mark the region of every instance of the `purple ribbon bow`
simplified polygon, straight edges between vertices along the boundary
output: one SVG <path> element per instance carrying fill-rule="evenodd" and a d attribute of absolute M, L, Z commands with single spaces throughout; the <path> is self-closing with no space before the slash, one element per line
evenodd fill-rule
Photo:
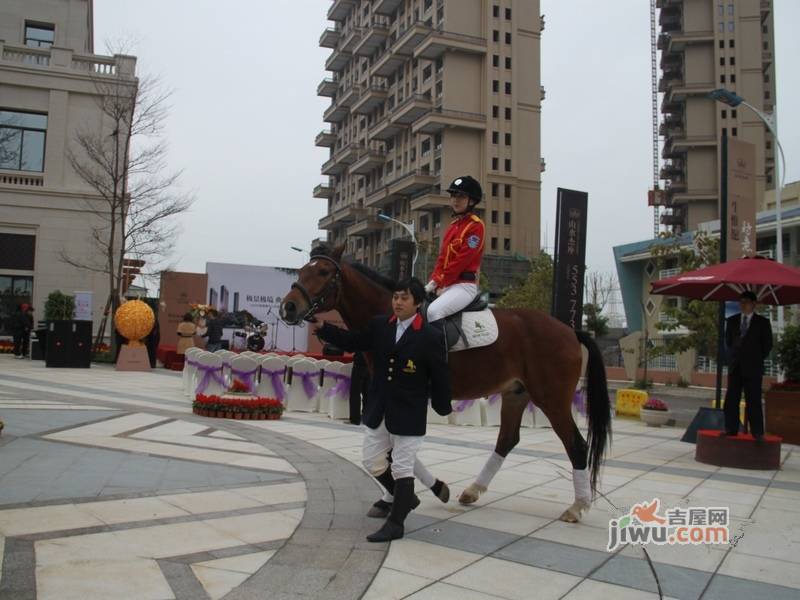
<path fill-rule="evenodd" d="M 231 368 L 231 372 L 233 376 L 238 377 L 247 387 L 249 393 L 254 393 L 255 389 L 255 376 L 258 371 L 257 367 L 253 369 L 248 371 Z"/>
<path fill-rule="evenodd" d="M 586 405 L 584 393 L 580 390 L 576 390 L 574 394 L 572 402 L 572 406 L 575 407 L 582 416 L 586 416 Z"/>
<path fill-rule="evenodd" d="M 325 373 L 325 377 L 330 377 L 337 382 L 327 393 L 326 396 L 329 400 L 337 395 L 343 395 L 348 392 L 351 384 L 351 377 L 343 374 L 329 373 Z"/>
<path fill-rule="evenodd" d="M 285 366 L 279 369 L 272 370 L 262 367 L 262 378 L 265 373 L 269 375 L 271 383 L 276 395 L 276 397 L 281 403 L 285 403 L 286 394 L 283 380 L 286 370 Z"/>
<path fill-rule="evenodd" d="M 209 384 L 213 381 L 223 387 L 225 384 L 222 374 L 222 366 L 215 366 L 198 364 L 197 369 L 205 374 L 203 376 L 198 384 L 196 390 L 196 394 L 203 394 L 206 390 Z"/>
<path fill-rule="evenodd" d="M 454 401 L 455 406 L 453 410 L 459 413 L 463 412 L 474 404 L 476 402 L 475 398 L 470 400 L 458 400 Z"/>
<path fill-rule="evenodd" d="M 197 367 L 201 364 L 200 363 L 191 359 L 187 359 L 186 361 L 185 359 L 185 364 L 191 367 Z"/>
<path fill-rule="evenodd" d="M 319 379 L 319 371 L 313 372 L 307 372 L 293 371 L 292 377 L 298 377 L 302 380 L 305 393 L 310 400 L 312 400 L 318 391 L 318 387 L 314 380 Z"/>

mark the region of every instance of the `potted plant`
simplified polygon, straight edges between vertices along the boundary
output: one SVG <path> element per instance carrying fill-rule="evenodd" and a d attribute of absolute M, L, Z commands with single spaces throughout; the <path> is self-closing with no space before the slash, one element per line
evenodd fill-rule
<path fill-rule="evenodd" d="M 654 398 L 649 398 L 640 409 L 640 417 L 642 421 L 646 423 L 648 427 L 660 427 L 668 422 L 670 415 L 669 406 L 661 400 Z"/>
<path fill-rule="evenodd" d="M 785 380 L 781 383 L 773 384 L 765 395 L 766 428 L 768 432 L 782 437 L 786 443 L 800 444 L 800 325 L 790 325 L 785 328 L 783 334 L 775 347 L 775 355 L 777 364 L 784 374 Z"/>

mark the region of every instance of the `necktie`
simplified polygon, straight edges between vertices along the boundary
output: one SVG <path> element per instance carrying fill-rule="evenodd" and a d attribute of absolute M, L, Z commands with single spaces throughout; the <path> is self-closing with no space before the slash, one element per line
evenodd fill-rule
<path fill-rule="evenodd" d="M 746 335 L 749 325 L 749 318 L 748 316 L 744 316 L 742 320 L 741 328 L 740 333 L 742 338 Z"/>

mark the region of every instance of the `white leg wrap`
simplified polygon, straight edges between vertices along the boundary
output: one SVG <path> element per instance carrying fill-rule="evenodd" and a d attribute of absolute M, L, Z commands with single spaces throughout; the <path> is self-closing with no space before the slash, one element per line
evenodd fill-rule
<path fill-rule="evenodd" d="M 494 477 L 501 468 L 505 458 L 494 451 L 475 480 L 476 485 L 483 488 L 484 492 L 488 487 Z"/>
<path fill-rule="evenodd" d="M 393 495 L 388 492 L 388 491 L 384 489 L 384 491 L 383 495 L 381 499 L 385 502 L 389 503 L 393 503 L 393 499 L 394 499 Z"/>
<path fill-rule="evenodd" d="M 427 488 L 432 487 L 435 483 L 435 478 L 419 459 L 416 459 L 414 465 L 414 476 Z"/>
<path fill-rule="evenodd" d="M 584 513 L 588 511 L 591 505 L 592 498 L 590 482 L 590 477 L 588 469 L 579 470 L 573 468 L 573 483 L 575 495 L 575 499 L 572 505 L 564 511 L 560 517 L 561 521 L 572 522 L 579 522 Z"/>

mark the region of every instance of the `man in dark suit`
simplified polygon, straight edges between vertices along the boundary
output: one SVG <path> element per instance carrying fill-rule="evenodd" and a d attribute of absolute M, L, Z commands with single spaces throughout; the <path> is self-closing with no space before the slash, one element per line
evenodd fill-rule
<path fill-rule="evenodd" d="M 404 522 L 408 513 L 420 503 L 414 492 L 414 469 L 417 453 L 426 432 L 428 397 L 436 413 L 444 416 L 451 412 L 451 392 L 442 335 L 437 329 L 425 324 L 418 310 L 424 296 L 423 286 L 417 279 L 411 279 L 396 284 L 392 300 L 393 315 L 373 318 L 365 331 L 346 331 L 326 323 L 316 332 L 320 338 L 349 351 L 371 352 L 373 372 L 363 418 L 365 429 L 362 456 L 364 467 L 394 496 L 390 514 L 381 529 L 367 537 L 368 541 L 379 542 L 402 538 L 404 534 Z M 391 465 L 387 457 L 390 450 L 392 454 Z"/>
<path fill-rule="evenodd" d="M 729 317 L 726 321 L 726 344 L 728 352 L 728 384 L 724 407 L 726 435 L 737 436 L 739 428 L 739 407 L 742 391 L 744 391 L 746 406 L 746 413 L 752 435 L 758 440 L 763 439 L 764 429 L 763 414 L 761 402 L 763 363 L 771 351 L 773 340 L 770 320 L 755 313 L 756 297 L 753 292 L 747 291 L 740 295 L 741 314 Z"/>

